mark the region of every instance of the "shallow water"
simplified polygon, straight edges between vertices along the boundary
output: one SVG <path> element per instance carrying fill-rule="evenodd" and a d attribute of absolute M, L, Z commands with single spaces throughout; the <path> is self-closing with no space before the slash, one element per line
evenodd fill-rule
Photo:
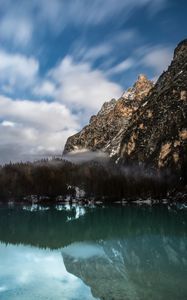
<path fill-rule="evenodd" d="M 94 299 L 117 300 L 159 300 L 163 299 L 178 300 L 187 300 L 187 209 L 182 209 L 165 205 L 151 207 L 147 205 L 137 206 L 133 205 L 125 206 L 96 207 L 73 205 L 60 205 L 48 207 L 34 206 L 16 206 L 12 207 L 0 206 L 0 300 L 32 300 L 36 299 L 90 300 Z"/>

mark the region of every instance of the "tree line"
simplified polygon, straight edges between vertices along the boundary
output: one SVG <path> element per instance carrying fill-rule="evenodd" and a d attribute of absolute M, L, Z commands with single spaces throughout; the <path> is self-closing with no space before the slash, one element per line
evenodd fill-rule
<path fill-rule="evenodd" d="M 141 197 L 145 198 L 150 197 L 164 197 L 175 188 L 176 190 L 181 184 L 179 179 L 179 175 L 175 176 L 168 172 L 159 172 L 155 170 L 141 168 L 134 166 L 130 166 L 126 167 L 117 165 L 113 162 L 105 162 L 91 161 L 77 164 L 61 159 L 54 159 L 52 160 L 43 160 L 32 163 L 10 163 L 0 167 L 0 201 L 8 201 L 12 200 L 21 201 L 30 195 L 35 195 L 38 197 L 46 196 L 53 200 L 60 196 L 63 199 L 68 196 L 72 199 L 76 197 L 76 191 L 75 186 L 85 191 L 85 198 L 106 199 L 111 201 L 124 198 L 129 199 L 135 199 Z"/>

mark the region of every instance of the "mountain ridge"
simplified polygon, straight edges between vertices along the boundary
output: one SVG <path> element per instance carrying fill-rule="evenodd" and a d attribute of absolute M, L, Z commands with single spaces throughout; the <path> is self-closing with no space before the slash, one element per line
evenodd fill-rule
<path fill-rule="evenodd" d="M 116 149 L 117 143 L 112 143 L 113 139 L 117 136 L 119 137 L 119 133 L 126 129 L 128 125 L 133 113 L 137 110 L 145 96 L 148 94 L 153 86 L 153 82 L 147 79 L 146 75 L 140 74 L 138 78 L 133 87 L 124 92 L 118 100 L 114 99 L 104 103 L 101 108 L 97 115 L 93 115 L 90 119 L 89 124 L 84 127 L 80 132 L 68 138 L 64 150 L 64 154 L 73 151 L 84 149 L 93 150 L 91 151 L 101 150 L 108 153 L 111 156 Z"/>
<path fill-rule="evenodd" d="M 179 43 L 174 52 L 173 59 L 167 70 L 163 72 L 155 84 L 146 78 L 146 76 L 141 74 L 138 78 L 133 87 L 124 92 L 122 96 L 117 100 L 113 99 L 111 101 L 104 103 L 97 115 L 90 118 L 90 123 L 86 126 L 78 133 L 73 136 L 68 138 L 63 153 L 67 153 L 85 148 L 92 151 L 100 150 L 108 153 L 110 157 L 114 157 L 118 161 L 120 160 L 123 164 L 135 163 L 139 165 L 152 165 L 158 169 L 165 168 L 174 168 L 186 174 L 187 156 L 187 120 L 186 116 L 187 110 L 187 38 Z"/>
<path fill-rule="evenodd" d="M 151 92 L 144 100 L 143 104 L 133 116 L 130 124 L 128 128 L 124 133 L 120 147 L 119 156 L 122 158 L 123 162 L 131 161 L 142 163 L 151 164 L 158 168 L 169 168 L 180 169 L 186 166 L 187 140 L 187 120 L 186 116 L 187 110 L 187 40 L 184 40 L 179 44 L 175 50 L 173 59 L 167 71 L 163 72 Z"/>

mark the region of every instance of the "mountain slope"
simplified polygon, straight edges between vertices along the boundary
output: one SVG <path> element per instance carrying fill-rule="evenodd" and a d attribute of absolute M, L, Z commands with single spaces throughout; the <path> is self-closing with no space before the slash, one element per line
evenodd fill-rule
<path fill-rule="evenodd" d="M 141 164 L 141 163 L 152 164 L 159 168 L 168 167 L 180 168 L 186 165 L 187 145 L 187 77 L 187 39 L 186 41 L 181 42 L 175 50 L 173 60 L 167 71 L 162 74 L 148 97 L 145 98 L 140 108 L 133 116 L 129 125 L 128 129 L 124 132 L 120 147 L 119 155 L 125 162 L 130 161 L 135 161 Z"/>
<path fill-rule="evenodd" d="M 187 120 L 186 116 L 187 110 L 187 40 L 183 40 L 177 47 L 174 52 L 174 56 L 170 66 L 160 77 L 155 85 L 147 79 L 144 75 L 140 75 L 137 81 L 132 88 L 125 92 L 119 100 L 113 99 L 109 102 L 104 103 L 100 111 L 96 116 L 92 116 L 89 124 L 78 133 L 68 139 L 64 149 L 64 153 L 85 148 L 94 151 L 99 149 L 110 154 L 110 156 L 114 156 L 125 163 L 135 163 L 141 165 L 151 165 L 157 168 L 173 168 L 181 170 L 186 174 L 187 156 Z"/>
<path fill-rule="evenodd" d="M 98 150 L 102 150 L 107 152 L 111 155 L 115 152 L 119 151 L 119 147 L 121 139 L 121 135 L 128 126 L 133 113 L 137 110 L 143 100 L 153 86 L 153 83 L 147 79 L 144 75 L 140 75 L 137 81 L 134 86 L 124 93 L 121 98 L 117 100 L 113 99 L 110 101 L 104 103 L 101 109 L 96 116 L 92 116 L 88 125 L 83 128 L 80 132 L 68 138 L 64 149 L 64 153 L 67 153 L 71 151 L 83 149 L 88 149 L 93 151 Z"/>

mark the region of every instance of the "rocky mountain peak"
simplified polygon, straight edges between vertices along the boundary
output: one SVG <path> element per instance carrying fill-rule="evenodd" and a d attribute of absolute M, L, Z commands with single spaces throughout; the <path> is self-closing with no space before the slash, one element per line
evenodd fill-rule
<path fill-rule="evenodd" d="M 90 124 L 86 126 L 78 133 L 67 140 L 64 152 L 66 153 L 76 149 L 86 148 L 93 151 L 97 150 L 101 150 L 108 153 L 110 157 L 114 156 L 116 160 L 126 164 L 132 164 L 147 165 L 158 168 L 173 168 L 187 173 L 187 38 L 177 46 L 174 52 L 174 57 L 170 65 L 166 71 L 162 73 L 155 85 L 145 75 L 141 74 L 133 86 L 123 93 L 122 97 L 117 100 L 113 99 L 111 101 L 104 103 L 99 113 L 91 118 Z"/>
<path fill-rule="evenodd" d="M 98 113 L 98 115 L 106 114 L 107 113 L 113 109 L 116 103 L 116 99 L 112 98 L 114 99 L 110 99 L 112 100 L 106 102 L 102 105 L 101 109 Z"/>
<path fill-rule="evenodd" d="M 137 82 L 148 82 L 149 81 L 146 75 L 144 74 L 139 74 Z"/>
<path fill-rule="evenodd" d="M 141 73 L 138 77 L 138 80 L 135 82 L 134 87 L 137 91 L 138 92 L 143 91 L 141 90 L 145 91 L 144 90 L 152 87 L 153 85 L 153 83 L 148 79 L 146 75 L 142 74 Z"/>
<path fill-rule="evenodd" d="M 137 81 L 134 83 L 133 87 L 128 89 L 128 90 L 124 92 L 122 96 L 124 99 L 131 100 L 140 101 L 146 96 L 147 96 L 150 91 L 154 85 L 152 81 L 148 80 L 148 79 L 145 74 L 140 74 L 138 77 Z"/>
<path fill-rule="evenodd" d="M 118 100 L 114 99 L 104 103 L 101 108 L 97 115 L 91 116 L 90 120 L 88 125 L 84 127 L 81 131 L 68 139 L 65 146 L 64 153 L 70 152 L 76 150 L 85 148 L 93 151 L 98 150 L 106 151 L 111 156 L 119 150 L 119 141 L 122 133 L 128 125 L 133 113 L 137 110 L 142 101 L 149 92 L 153 85 L 153 84 L 145 75 L 141 74 L 138 78 L 133 87 L 128 89 Z"/>
<path fill-rule="evenodd" d="M 124 162 L 151 165 L 157 168 L 168 168 L 176 170 L 181 170 L 182 178 L 187 170 L 187 40 L 183 40 L 177 47 L 174 52 L 174 58 L 167 70 L 162 74 L 146 99 L 135 114 L 133 115 L 128 128 L 123 135 L 120 146 L 120 155 Z"/>
<path fill-rule="evenodd" d="M 187 39 L 186 39 L 182 41 L 181 41 L 176 48 L 174 52 L 174 59 L 180 59 L 182 55 L 183 56 L 186 55 L 187 51 Z"/>

